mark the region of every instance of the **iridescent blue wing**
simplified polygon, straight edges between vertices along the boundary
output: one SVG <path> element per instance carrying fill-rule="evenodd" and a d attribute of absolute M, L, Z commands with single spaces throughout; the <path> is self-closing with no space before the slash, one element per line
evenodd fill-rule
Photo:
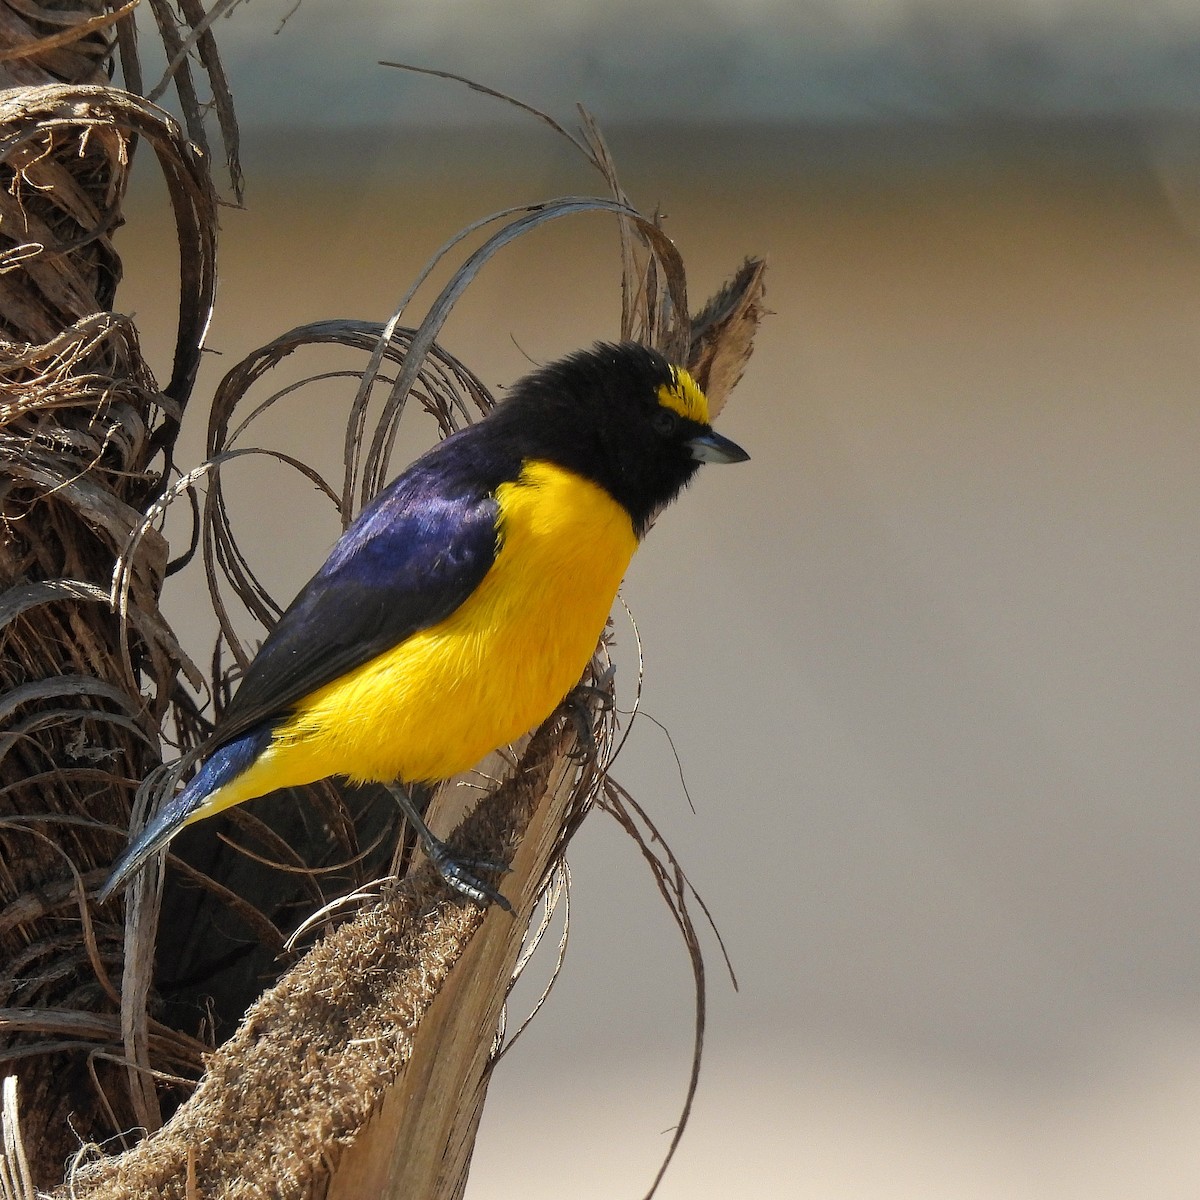
<path fill-rule="evenodd" d="M 477 587 L 493 563 L 498 547 L 497 504 L 478 475 L 456 484 L 463 473 L 436 469 L 444 464 L 452 467 L 457 456 L 432 454 L 423 459 L 380 494 L 343 535 L 320 570 L 300 592 L 261 647 L 215 731 L 212 742 L 223 743 L 267 719 L 282 714 L 303 697 L 450 615 Z"/>

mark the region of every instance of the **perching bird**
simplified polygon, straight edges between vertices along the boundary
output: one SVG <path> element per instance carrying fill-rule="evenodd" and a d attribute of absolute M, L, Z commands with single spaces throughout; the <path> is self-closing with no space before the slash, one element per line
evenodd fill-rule
<path fill-rule="evenodd" d="M 483 420 L 453 434 L 419 458 L 358 515 L 267 637 L 202 752 L 203 764 L 188 785 L 167 801 L 119 859 L 98 897 L 102 902 L 184 826 L 265 793 L 330 777 L 421 787 L 460 773 L 544 720 L 574 687 L 595 650 L 626 568 L 652 517 L 678 494 L 702 462 L 739 462 L 749 457 L 739 446 L 711 430 L 707 398 L 687 372 L 642 346 L 600 345 L 531 373 Z M 397 788 L 397 796 L 447 883 L 474 899 L 505 901 L 462 862 L 428 831 L 411 799 Z"/>

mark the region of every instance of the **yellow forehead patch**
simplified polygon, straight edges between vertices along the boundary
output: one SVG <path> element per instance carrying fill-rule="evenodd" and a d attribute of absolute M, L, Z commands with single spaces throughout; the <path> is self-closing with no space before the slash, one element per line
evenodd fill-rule
<path fill-rule="evenodd" d="M 686 418 L 706 425 L 710 423 L 708 400 L 704 393 L 686 370 L 676 367 L 671 367 L 671 382 L 661 385 L 658 391 L 658 400 L 660 404 Z"/>

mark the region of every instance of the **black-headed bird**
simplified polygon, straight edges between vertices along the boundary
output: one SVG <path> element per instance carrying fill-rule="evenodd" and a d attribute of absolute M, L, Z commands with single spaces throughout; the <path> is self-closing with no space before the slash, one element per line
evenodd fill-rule
<path fill-rule="evenodd" d="M 483 420 L 453 434 L 418 459 L 358 515 L 264 641 L 201 754 L 202 765 L 187 785 L 164 803 L 119 859 L 98 897 L 102 902 L 182 827 L 252 798 L 332 776 L 390 785 L 447 883 L 480 902 L 504 899 L 470 873 L 472 868 L 430 833 L 407 789 L 420 789 L 459 773 L 542 722 L 576 685 L 596 646 L 631 558 L 654 515 L 676 496 L 702 463 L 747 460 L 746 451 L 711 429 L 707 398 L 688 373 L 644 346 L 599 344 L 527 375 Z"/>

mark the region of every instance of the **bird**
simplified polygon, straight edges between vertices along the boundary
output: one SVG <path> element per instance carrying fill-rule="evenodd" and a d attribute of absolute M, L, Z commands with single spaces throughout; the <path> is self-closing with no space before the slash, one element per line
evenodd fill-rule
<path fill-rule="evenodd" d="M 195 759 L 199 767 L 185 787 L 167 798 L 119 857 L 97 898 L 103 904 L 185 826 L 267 793 L 332 777 L 389 785 L 443 879 L 457 892 L 482 904 L 508 901 L 475 873 L 493 865 L 460 858 L 430 832 L 419 811 L 431 785 L 460 773 L 545 720 L 573 689 L 591 659 L 632 556 L 655 516 L 679 494 L 702 464 L 746 461 L 747 451 L 712 428 L 707 397 L 689 372 L 641 343 L 598 343 L 526 374 L 484 418 L 450 435 L 419 457 L 362 510 L 269 633 Z"/>

